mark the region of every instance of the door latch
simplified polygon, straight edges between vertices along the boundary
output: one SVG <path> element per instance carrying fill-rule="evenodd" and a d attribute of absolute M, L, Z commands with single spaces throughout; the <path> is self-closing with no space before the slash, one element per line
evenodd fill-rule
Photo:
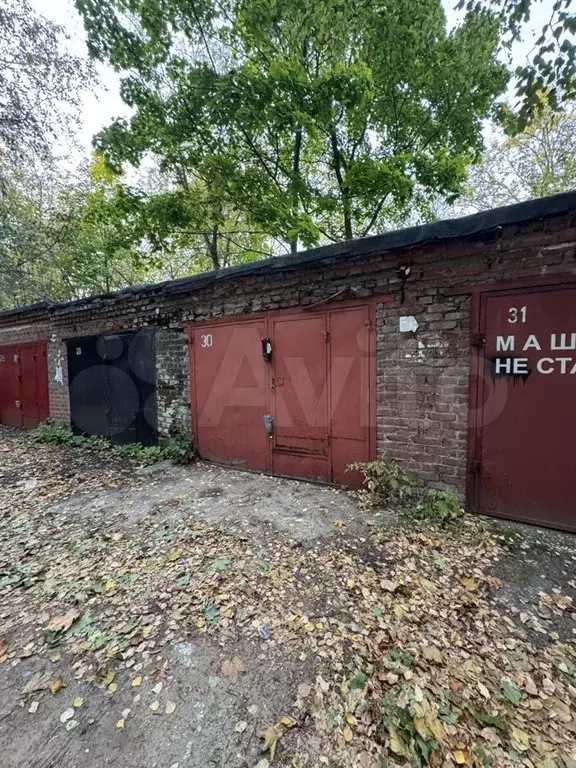
<path fill-rule="evenodd" d="M 272 439 L 273 433 L 273 419 L 272 415 L 268 414 L 265 414 L 263 418 L 264 422 L 264 426 L 266 430 L 269 435 L 270 439 Z"/>

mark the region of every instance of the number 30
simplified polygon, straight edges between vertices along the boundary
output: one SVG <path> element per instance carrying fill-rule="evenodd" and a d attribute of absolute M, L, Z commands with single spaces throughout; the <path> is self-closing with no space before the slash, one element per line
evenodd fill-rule
<path fill-rule="evenodd" d="M 213 339 L 212 334 L 201 335 L 201 347 L 205 348 L 207 347 L 211 347 L 213 344 Z"/>

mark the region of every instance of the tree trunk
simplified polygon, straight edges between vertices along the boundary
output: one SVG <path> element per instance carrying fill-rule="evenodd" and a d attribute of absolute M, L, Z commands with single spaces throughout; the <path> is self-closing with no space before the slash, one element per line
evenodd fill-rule
<path fill-rule="evenodd" d="M 300 164 L 302 144 L 303 132 L 302 126 L 299 126 L 296 131 L 295 138 L 293 163 L 292 176 L 292 204 L 294 213 L 298 211 L 299 195 L 300 169 Z M 295 254 L 298 250 L 298 234 L 290 242 L 291 253 Z"/>
<path fill-rule="evenodd" d="M 218 227 L 214 226 L 211 232 L 204 232 L 204 238 L 207 246 L 207 250 L 214 270 L 219 270 L 221 265 L 220 265 L 218 249 Z"/>
<path fill-rule="evenodd" d="M 344 224 L 344 232 L 346 240 L 351 240 L 353 236 L 351 208 L 351 203 L 349 193 L 349 188 L 345 176 L 344 161 L 338 145 L 338 140 L 336 130 L 334 127 L 330 133 L 334 169 L 342 200 Z"/>

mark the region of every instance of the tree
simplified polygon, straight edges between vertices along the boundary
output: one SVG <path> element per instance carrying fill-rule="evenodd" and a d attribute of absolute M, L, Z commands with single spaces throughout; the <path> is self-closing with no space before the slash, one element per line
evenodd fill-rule
<path fill-rule="evenodd" d="M 516 90 L 519 108 L 515 130 L 521 131 L 537 116 L 543 93 L 550 109 L 556 111 L 576 97 L 576 47 L 573 41 L 576 30 L 576 15 L 573 11 L 573 0 L 549 0 L 549 18 L 544 25 L 527 62 L 516 69 Z M 532 11 L 541 4 L 541 0 L 460 0 L 458 8 L 466 8 L 470 11 L 486 10 L 495 13 L 500 20 L 503 47 L 510 49 L 512 44 L 521 40 L 524 28 L 530 20 Z"/>
<path fill-rule="evenodd" d="M 32 164 L 13 161 L 6 179 L 6 189 L 0 209 L 0 308 L 36 303 L 42 300 L 71 300 L 91 294 L 113 290 L 144 280 L 147 271 L 135 242 L 137 228 L 133 222 L 133 213 L 139 201 L 110 172 L 101 158 L 96 157 L 89 169 L 83 169 L 77 176 L 65 175 L 60 164 L 44 157 L 42 163 Z"/>
<path fill-rule="evenodd" d="M 79 105 L 82 91 L 90 82 L 90 68 L 84 60 L 70 54 L 65 47 L 66 39 L 62 28 L 36 13 L 27 0 L 0 0 L 0 172 L 7 156 L 37 156 L 46 152 L 54 138 L 69 127 Z"/>
<path fill-rule="evenodd" d="M 507 83 L 507 72 L 495 59 L 498 42 L 497 23 L 488 13 L 471 13 L 454 33 L 448 33 L 440 0 L 366 0 L 354 3 L 331 0 L 240 0 L 197 3 L 168 0 L 162 3 L 135 0 L 128 6 L 119 0 L 76 0 L 85 22 L 91 55 L 113 64 L 122 74 L 122 98 L 135 110 L 131 120 L 115 122 L 97 138 L 97 145 L 116 169 L 154 155 L 199 217 L 199 230 L 209 233 L 230 209 L 244 216 L 248 229 L 282 239 L 292 250 L 325 241 L 366 235 L 436 195 L 455 196 L 465 176 L 466 167 L 482 149 L 481 124 Z"/>
<path fill-rule="evenodd" d="M 461 214 L 471 210 L 483 210 L 576 189 L 576 109 L 572 106 L 562 113 L 553 112 L 541 96 L 539 109 L 533 121 L 523 132 L 510 137 L 501 132 L 494 137 L 480 165 L 471 169 L 464 196 L 456 208 Z"/>

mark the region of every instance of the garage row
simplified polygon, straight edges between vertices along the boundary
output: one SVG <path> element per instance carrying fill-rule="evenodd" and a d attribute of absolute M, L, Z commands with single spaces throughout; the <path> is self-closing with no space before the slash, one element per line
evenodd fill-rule
<path fill-rule="evenodd" d="M 457 489 L 469 510 L 576 531 L 576 454 L 574 450 L 576 374 L 576 193 L 417 228 L 238 268 L 68 304 L 0 312 L 0 424 L 30 428 L 48 418 L 67 421 L 76 434 L 108 436 L 115 444 L 138 443 L 151 446 L 177 429 L 189 434 L 201 458 L 245 469 L 358 487 L 362 474 L 349 466 L 386 455 L 438 486 Z"/>

